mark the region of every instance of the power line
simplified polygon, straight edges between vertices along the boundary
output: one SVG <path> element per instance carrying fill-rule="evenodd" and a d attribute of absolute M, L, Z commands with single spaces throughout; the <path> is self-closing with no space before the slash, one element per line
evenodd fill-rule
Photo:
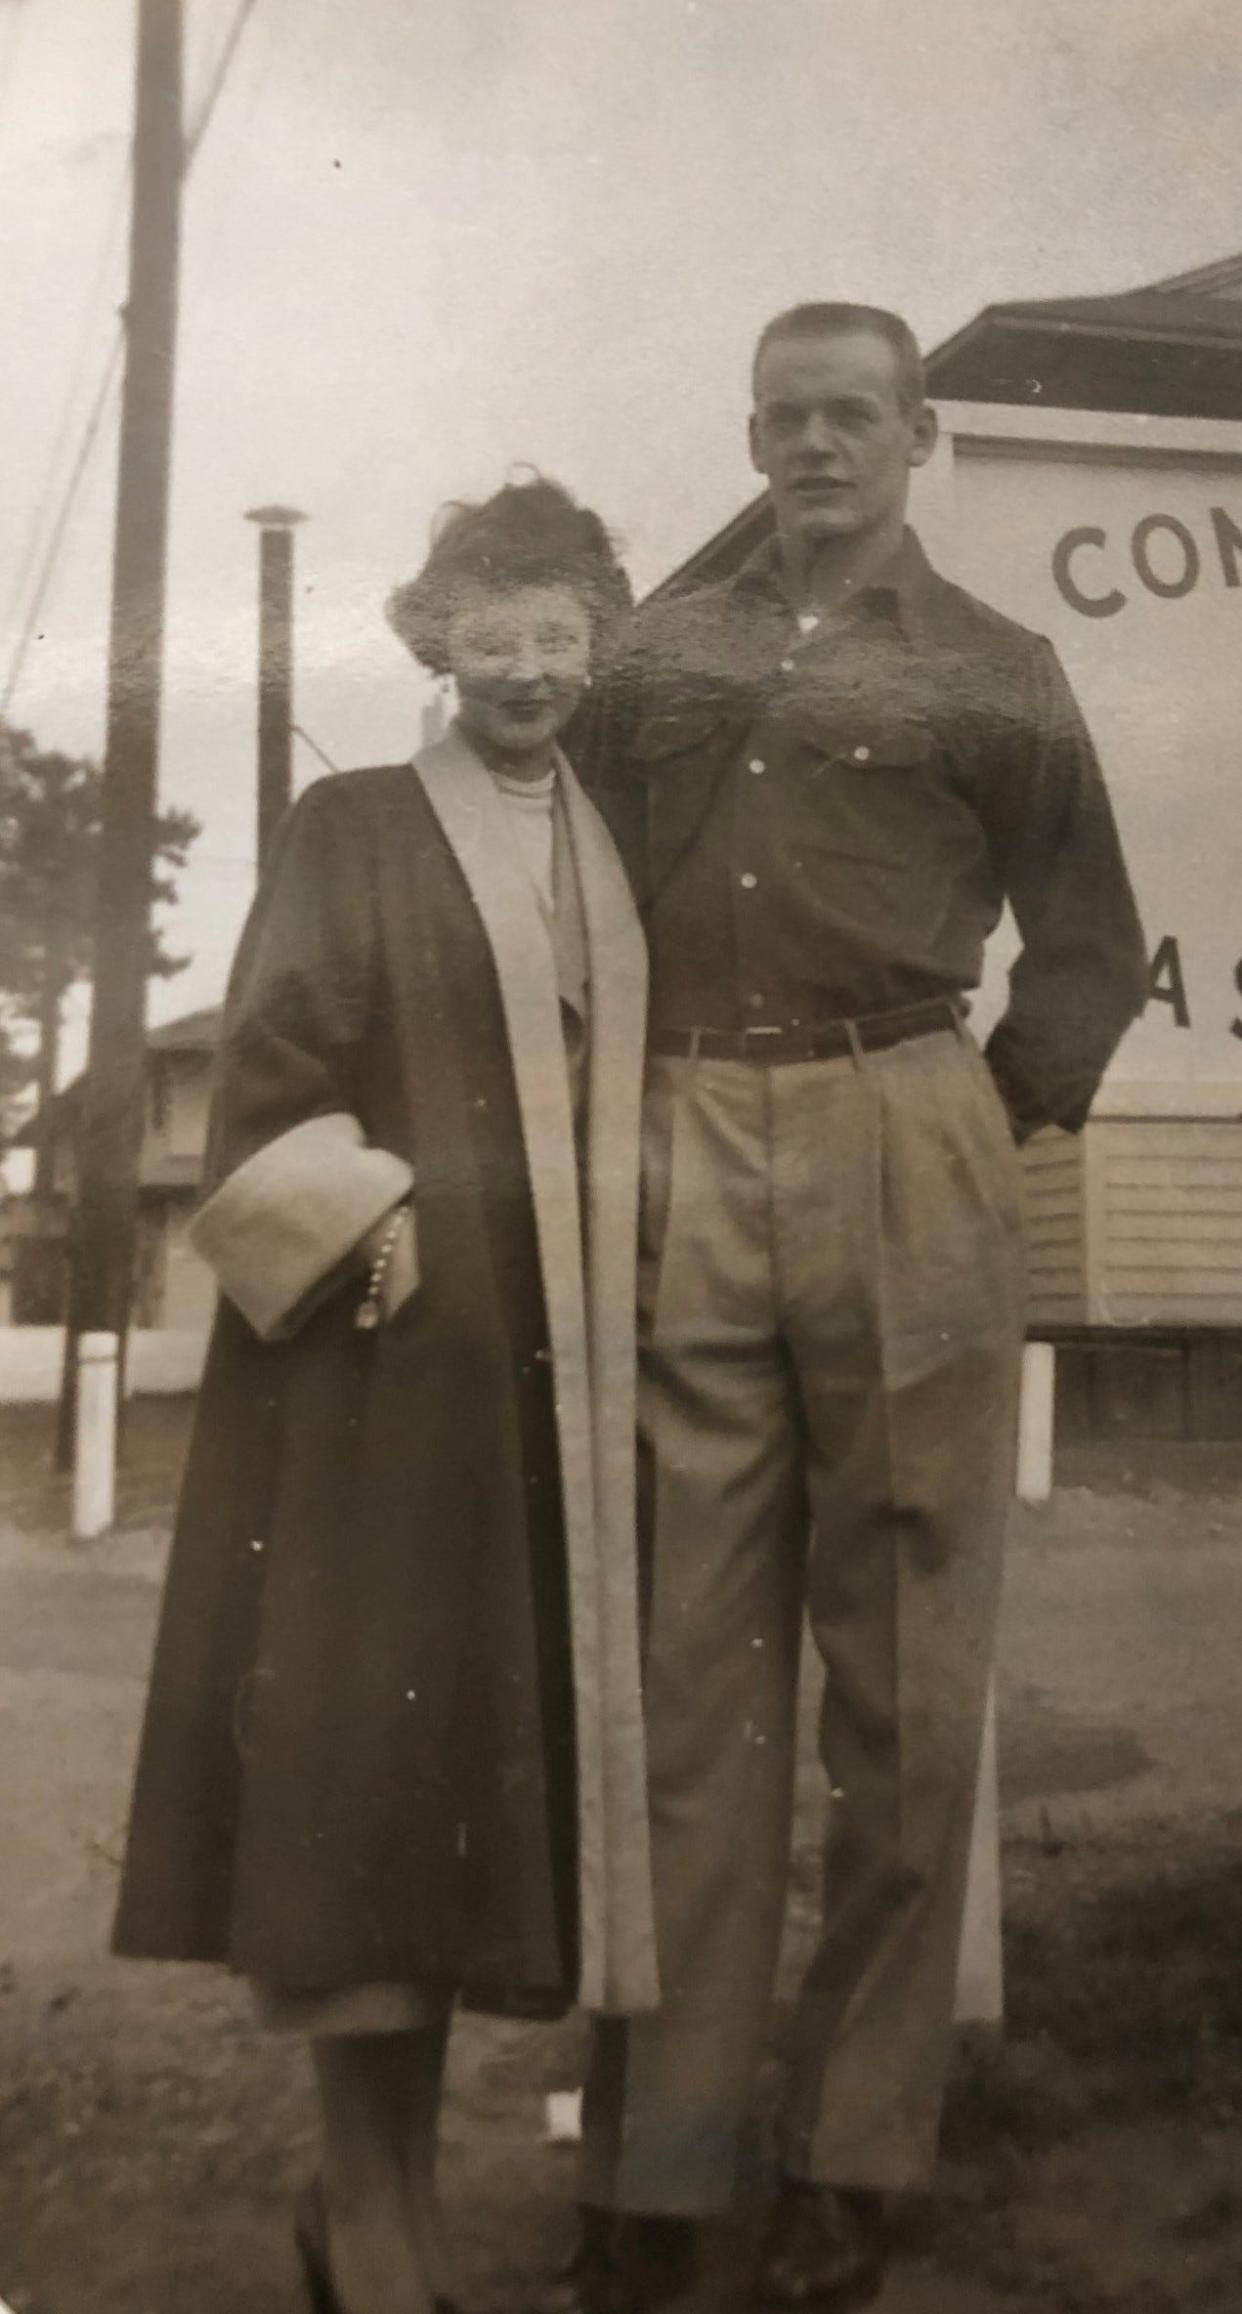
<path fill-rule="evenodd" d="M 0 715 L 6 715 L 19 683 L 27 653 L 37 625 L 83 477 L 101 427 L 120 366 L 124 334 L 119 328 L 112 343 L 48 544 L 33 597 L 21 631 L 0 704 Z"/>
<path fill-rule="evenodd" d="M 97 323 L 99 302 L 118 250 L 132 163 L 128 154 L 115 186 L 93 280 L 89 290 L 43 482 L 25 530 L 10 591 L 5 623 L 9 629 L 17 625 L 39 557 L 54 491 L 78 412 Z M 7 77 L 0 62 L 0 82 L 6 89 L 12 82 L 11 60 L 16 50 L 16 25 L 33 0 L 8 0 L 7 14 L 0 18 L 11 26 L 8 45 L 3 54 L 11 61 Z M 109 361 L 116 349 L 109 347 Z"/>
<path fill-rule="evenodd" d="M 339 772 L 341 768 L 333 760 L 324 749 L 301 724 L 293 723 L 290 727 L 292 733 L 303 741 L 330 772 Z"/>
<path fill-rule="evenodd" d="M 225 39 L 198 115 L 187 136 L 185 148 L 184 171 L 187 177 L 212 119 L 242 36 L 257 0 L 240 0 L 230 27 Z"/>
<path fill-rule="evenodd" d="M 6 715 L 19 685 L 87 466 L 99 433 L 119 368 L 125 333 L 123 322 L 109 346 L 100 383 L 64 490 L 27 614 L 24 619 L 0 699 L 0 715 Z M 197 114 L 184 142 L 182 177 L 187 178 L 215 113 L 242 36 L 258 0 L 240 0 Z M 58 437 L 54 458 L 58 457 L 60 444 Z M 41 508 L 34 533 L 41 525 Z"/>
<path fill-rule="evenodd" d="M 120 256 L 120 237 L 131 170 L 128 158 L 116 185 L 99 258 L 63 399 L 43 486 L 26 529 L 16 578 L 10 592 L 6 624 L 16 623 L 39 555 L 57 476 L 61 469 L 87 368 L 87 360 L 97 321 L 97 307 L 115 258 Z M 108 359 L 113 360 L 117 346 L 110 344 Z"/>

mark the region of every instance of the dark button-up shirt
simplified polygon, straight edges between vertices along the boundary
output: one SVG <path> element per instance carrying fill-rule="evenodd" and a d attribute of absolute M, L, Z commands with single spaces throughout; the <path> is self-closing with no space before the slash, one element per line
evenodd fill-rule
<path fill-rule="evenodd" d="M 784 591 L 776 544 L 762 548 L 730 582 L 648 605 L 586 737 L 586 775 L 617 836 L 645 916 L 651 955 L 653 1029 L 785 1025 L 873 1014 L 971 990 L 979 982 L 985 942 L 1009 899 L 1023 940 L 1006 1011 L 987 1054 L 1017 1130 L 1080 1125 L 1117 1039 L 1145 1001 L 1147 976 L 1141 932 L 1097 758 L 1052 646 L 937 576 L 909 531 L 893 563 L 840 614 L 800 624 Z"/>

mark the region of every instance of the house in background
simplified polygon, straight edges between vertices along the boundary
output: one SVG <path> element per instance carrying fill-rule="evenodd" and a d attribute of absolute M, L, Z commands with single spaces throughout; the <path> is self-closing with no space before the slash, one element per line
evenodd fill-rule
<path fill-rule="evenodd" d="M 216 1292 L 211 1274 L 188 1242 L 187 1227 L 195 1205 L 206 1140 L 212 1058 L 219 1031 L 220 1010 L 209 1007 L 157 1028 L 148 1033 L 144 1123 L 140 1154 L 134 1323 L 141 1328 L 206 1333 Z M 56 1326 L 65 1320 L 68 1285 L 67 1245 L 76 1187 L 76 1143 L 81 1079 L 58 1095 L 51 1120 L 53 1197 L 49 1205 L 28 1197 L 11 1197 L 4 1212 L 11 1324 Z M 33 1140 L 33 1126 L 20 1138 Z"/>

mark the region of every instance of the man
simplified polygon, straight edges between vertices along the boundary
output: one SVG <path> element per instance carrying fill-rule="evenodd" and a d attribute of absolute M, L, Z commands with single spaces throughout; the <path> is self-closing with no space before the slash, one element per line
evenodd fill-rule
<path fill-rule="evenodd" d="M 781 315 L 764 330 L 756 356 L 750 454 L 770 488 L 776 535 L 730 581 L 650 605 L 600 707 L 587 764 L 645 909 L 652 977 L 641 1292 L 644 1362 L 639 1402 L 654 1516 L 647 1692 L 662 2011 L 653 2020 L 599 2028 L 586 2100 L 583 2240 L 565 2302 L 594 2314 L 645 2314 L 693 2282 L 701 2221 L 727 2205 L 768 2010 L 786 1893 L 801 1622 L 805 1610 L 827 1671 L 821 1746 L 830 1786 L 822 1935 L 796 2007 L 779 2133 L 780 2177 L 758 2277 L 762 2305 L 846 2309 L 876 2295 L 884 2268 L 883 2196 L 926 2184 L 933 2165 L 947 2061 L 971 1819 L 1013 1461 L 1024 1286 L 1017 1142 L 1047 1123 L 1080 1129 L 1106 1061 L 1146 995 L 1142 938 L 1096 759 L 1051 646 L 934 575 L 904 519 L 909 481 L 936 441 L 916 343 L 899 318 L 868 306 L 810 305 Z M 965 1001 L 1006 898 L 1024 940 L 1005 1016 L 981 1056 L 964 1025 Z"/>

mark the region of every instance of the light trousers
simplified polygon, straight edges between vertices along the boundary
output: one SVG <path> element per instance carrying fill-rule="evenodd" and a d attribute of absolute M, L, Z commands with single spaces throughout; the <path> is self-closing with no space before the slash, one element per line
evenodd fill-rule
<path fill-rule="evenodd" d="M 830 1788 L 820 1941 L 799 1995 L 780 2128 L 781 2164 L 804 2179 L 894 2190 L 925 2184 L 933 2166 L 947 2065 L 970 1832 L 1014 1458 L 1024 1282 L 1019 1165 L 1003 1110 L 974 1042 L 950 1029 L 850 1058 L 777 1065 L 658 1058 L 651 1067 L 644 1133 L 640 1427 L 652 1492 L 653 1558 L 646 1678 L 661 2004 L 653 2017 L 597 2026 L 585 2102 L 583 2199 L 608 2207 L 701 2215 L 726 2207 L 734 2188 L 739 2142 L 766 2036 L 787 1891 L 803 1613 L 826 1668 L 820 1749 Z"/>

